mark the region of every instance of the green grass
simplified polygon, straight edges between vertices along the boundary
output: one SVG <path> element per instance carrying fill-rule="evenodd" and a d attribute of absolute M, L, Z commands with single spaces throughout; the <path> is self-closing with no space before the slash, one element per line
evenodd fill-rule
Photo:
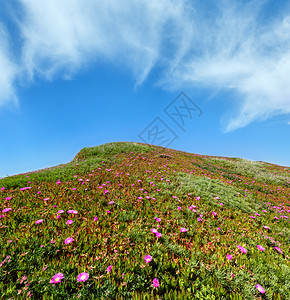
<path fill-rule="evenodd" d="M 259 162 L 252 162 L 240 159 L 212 157 L 192 154 L 160 147 L 136 143 L 110 143 L 104 145 L 82 149 L 70 163 L 35 172 L 8 177 L 0 180 L 1 209 L 0 228 L 1 247 L 0 258 L 0 293 L 3 299 L 222 299 L 290 299 L 290 275 L 289 252 L 290 247 L 289 208 L 290 193 L 289 180 L 290 168 Z M 63 273 L 63 279 L 55 284 L 49 283 L 56 273 Z M 77 276 L 83 272 L 89 273 L 89 278 L 83 282 L 77 282 Z M 256 289 L 258 283 L 265 289 L 264 295 Z M 160 285 L 154 288 L 152 284 L 154 278 L 158 279 Z M 151 255 L 152 259 L 148 264 L 144 260 L 145 255 Z M 162 234 L 158 237 L 150 231 L 154 228 Z M 65 240 L 70 237 L 74 240 L 66 245 Z M 242 253 L 238 245 L 246 249 L 248 253 Z M 264 251 L 258 250 L 257 245 L 264 247 Z M 108 273 L 107 266 L 112 266 L 112 270 Z M 180 228 L 186 228 L 187 232 L 181 232 Z M 75 209 L 77 214 L 67 212 Z M 42 218 L 41 224 L 34 223 Z M 227 255 L 233 255 L 230 262 Z M 74 223 L 67 224 L 68 219 Z"/>

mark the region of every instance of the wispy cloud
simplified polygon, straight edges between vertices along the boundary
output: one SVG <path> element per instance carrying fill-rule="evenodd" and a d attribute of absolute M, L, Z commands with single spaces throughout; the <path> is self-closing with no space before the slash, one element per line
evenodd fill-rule
<path fill-rule="evenodd" d="M 7 71 L 0 74 L 0 105 L 16 97 L 15 87 L 17 78 L 26 78 L 27 83 L 37 80 L 38 76 L 51 80 L 59 76 L 69 78 L 85 67 L 102 61 L 122 65 L 131 70 L 136 79 L 136 86 L 142 84 L 155 67 L 162 71 L 158 82 L 163 88 L 176 89 L 187 87 L 231 90 L 236 109 L 226 124 L 226 132 L 245 126 L 254 121 L 266 119 L 276 115 L 290 113 L 290 87 L 288 78 L 290 77 L 290 9 L 286 6 L 283 13 L 265 21 L 262 14 L 267 15 L 265 8 L 272 1 L 217 1 L 209 3 L 205 1 L 165 0 L 126 0 L 122 1 L 114 0 L 103 1 L 91 0 L 18 0 L 23 10 L 17 24 L 22 42 L 21 47 L 20 67 L 16 68 L 14 60 L 9 56 L 8 40 L 3 31 L 1 35 L 0 60 L 0 68 Z"/>
<path fill-rule="evenodd" d="M 16 66 L 9 52 L 9 41 L 5 27 L 0 22 L 0 71 L 1 69 L 0 76 L 0 107 L 7 103 L 13 101 L 17 105 L 17 99 L 16 94 L 14 88 L 14 84 L 18 71 Z"/>

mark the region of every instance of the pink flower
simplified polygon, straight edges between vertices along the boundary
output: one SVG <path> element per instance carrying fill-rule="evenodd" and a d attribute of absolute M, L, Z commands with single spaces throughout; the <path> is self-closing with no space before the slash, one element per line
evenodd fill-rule
<path fill-rule="evenodd" d="M 115 201 L 110 201 L 109 204 L 113 204 L 114 202 Z"/>
<path fill-rule="evenodd" d="M 94 217 L 94 221 L 97 221 L 98 219 L 98 217 Z"/>
<path fill-rule="evenodd" d="M 270 228 L 267 226 L 263 226 L 263 228 L 268 229 Z"/>
<path fill-rule="evenodd" d="M 181 207 L 178 207 L 178 210 L 181 210 Z"/>
<path fill-rule="evenodd" d="M 74 241 L 74 239 L 72 238 L 68 238 L 66 239 L 65 240 L 65 244 L 68 244 Z"/>
<path fill-rule="evenodd" d="M 111 272 L 112 268 L 111 264 L 109 267 L 108 265 L 107 272 Z"/>
<path fill-rule="evenodd" d="M 72 213 L 74 214 L 78 214 L 78 211 L 77 210 L 73 210 Z"/>
<path fill-rule="evenodd" d="M 186 232 L 188 230 L 185 228 L 181 228 L 180 231 L 182 232 Z"/>
<path fill-rule="evenodd" d="M 72 220 L 68 220 L 66 223 L 69 225 L 73 223 L 73 221 Z"/>
<path fill-rule="evenodd" d="M 266 249 L 260 245 L 257 245 L 257 247 L 259 250 L 264 251 Z"/>
<path fill-rule="evenodd" d="M 242 251 L 240 252 L 247 253 L 247 250 L 243 247 L 240 245 L 236 246 Z"/>
<path fill-rule="evenodd" d="M 6 200 L 11 200 L 11 197 L 7 197 L 7 198 L 4 199 Z"/>
<path fill-rule="evenodd" d="M 34 223 L 37 224 L 44 222 L 43 221 L 43 219 L 39 219 L 41 220 L 38 220 Z"/>
<path fill-rule="evenodd" d="M 232 255 L 227 255 L 227 258 L 230 262 L 232 258 Z"/>
<path fill-rule="evenodd" d="M 51 198 L 45 198 L 42 200 L 47 201 Z"/>
<path fill-rule="evenodd" d="M 196 200 L 200 200 L 200 197 L 196 197 Z"/>
<path fill-rule="evenodd" d="M 161 218 L 157 218 L 156 220 L 157 222 L 161 222 Z"/>
<path fill-rule="evenodd" d="M 60 214 L 65 212 L 63 211 L 65 210 L 59 210 L 58 213 L 60 213 Z"/>
<path fill-rule="evenodd" d="M 157 233 L 159 232 L 155 229 L 151 229 L 151 232 L 156 234 Z"/>
<path fill-rule="evenodd" d="M 147 256 L 146 254 L 144 259 L 146 263 L 148 263 L 152 260 L 152 256 L 148 255 Z"/>
<path fill-rule="evenodd" d="M 73 210 L 68 210 L 67 213 L 73 213 Z"/>
<path fill-rule="evenodd" d="M 152 285 L 155 287 L 158 287 L 160 285 L 158 280 L 159 279 L 155 278 L 154 277 Z"/>
<path fill-rule="evenodd" d="M 218 214 L 216 212 L 212 212 L 213 216 L 216 216 Z"/>
<path fill-rule="evenodd" d="M 284 252 L 278 247 L 274 247 L 274 249 L 275 249 L 282 254 Z"/>
<path fill-rule="evenodd" d="M 4 213 L 5 213 L 13 209 L 9 208 L 6 208 L 1 211 Z"/>
<path fill-rule="evenodd" d="M 89 274 L 84 272 L 82 273 L 80 273 L 77 278 L 78 283 L 79 282 L 83 282 L 85 281 L 89 278 Z"/>
<path fill-rule="evenodd" d="M 221 206 L 223 206 L 223 203 L 220 203 Z"/>
<path fill-rule="evenodd" d="M 219 230 L 221 230 L 221 228 L 219 227 L 216 228 Z"/>
<path fill-rule="evenodd" d="M 162 237 L 162 234 L 158 232 L 155 234 L 157 238 Z"/>
<path fill-rule="evenodd" d="M 107 212 L 109 215 L 111 213 L 108 209 Z"/>
<path fill-rule="evenodd" d="M 201 222 L 202 220 L 202 218 L 198 218 L 198 222 Z"/>
<path fill-rule="evenodd" d="M 255 286 L 256 288 L 259 292 L 264 294 L 265 292 L 264 288 L 259 284 L 258 284 Z"/>
<path fill-rule="evenodd" d="M 50 282 L 51 283 L 55 283 L 53 284 L 57 283 L 61 282 L 61 281 L 64 277 L 62 273 L 58 273 L 54 275 Z"/>

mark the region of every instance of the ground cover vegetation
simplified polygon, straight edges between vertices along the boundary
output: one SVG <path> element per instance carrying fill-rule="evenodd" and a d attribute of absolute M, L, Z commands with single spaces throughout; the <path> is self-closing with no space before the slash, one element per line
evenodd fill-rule
<path fill-rule="evenodd" d="M 186 153 L 166 148 L 136 143 L 110 143 L 104 145 L 82 149 L 70 163 L 34 172 L 7 177 L 0 180 L 0 293 L 2 299 L 207 299 L 290 299 L 290 266 L 289 259 L 290 229 L 289 225 L 290 201 L 290 168 L 262 162 L 256 162 L 235 158 L 217 157 Z"/>

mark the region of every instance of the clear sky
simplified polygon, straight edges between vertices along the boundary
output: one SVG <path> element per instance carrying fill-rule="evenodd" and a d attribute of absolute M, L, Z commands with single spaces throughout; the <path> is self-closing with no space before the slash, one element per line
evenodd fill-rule
<path fill-rule="evenodd" d="M 0 177 L 31 171 L 69 162 L 81 148 L 117 141 L 130 141 L 151 143 L 193 153 L 244 158 L 290 166 L 290 1 L 202 0 L 198 1 L 172 0 L 61 0 L 1 0 L 0 12 Z"/>

